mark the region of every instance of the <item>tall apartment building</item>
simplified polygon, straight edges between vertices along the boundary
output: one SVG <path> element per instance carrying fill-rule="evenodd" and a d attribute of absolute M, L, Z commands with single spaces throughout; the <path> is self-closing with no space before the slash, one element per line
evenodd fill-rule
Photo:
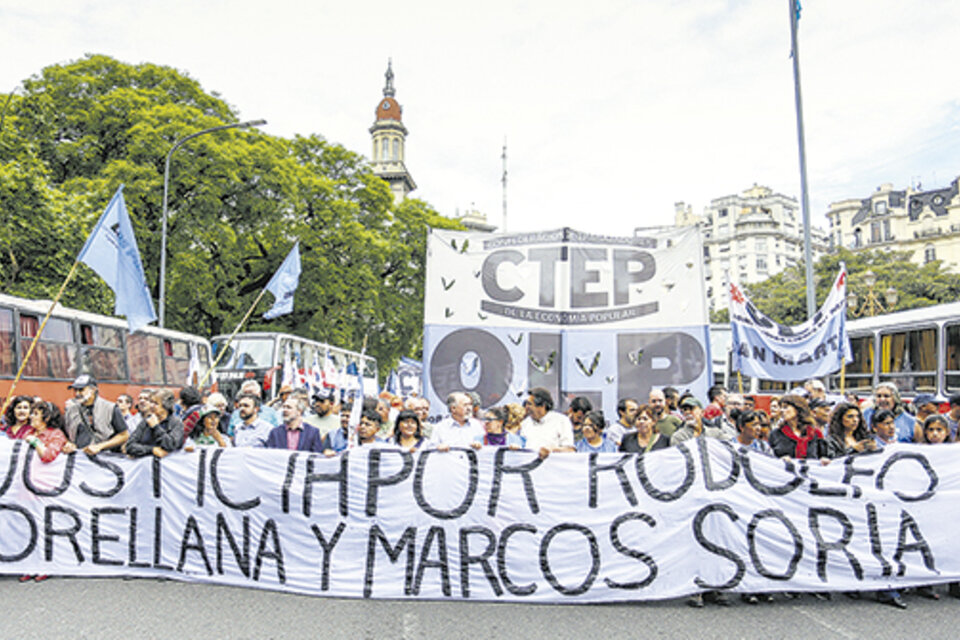
<path fill-rule="evenodd" d="M 803 236 L 802 217 L 797 199 L 771 191 L 769 187 L 755 185 L 739 194 L 725 196 L 712 200 L 702 215 L 695 214 L 690 205 L 680 202 L 675 205 L 675 223 L 679 226 L 699 225 L 703 238 L 708 305 L 713 312 L 728 307 L 727 295 L 729 279 L 740 284 L 759 282 L 803 260 Z M 818 228 L 811 228 L 811 240 L 814 261 L 826 250 L 826 234 Z"/>
<path fill-rule="evenodd" d="M 831 204 L 828 213 L 831 250 L 841 246 L 854 251 L 877 249 L 910 252 L 911 260 L 920 265 L 939 259 L 948 270 L 957 271 L 960 260 L 960 190 L 957 177 L 947 187 L 925 191 L 917 189 L 895 190 L 890 182 L 883 184 L 867 198 L 845 200 Z"/>

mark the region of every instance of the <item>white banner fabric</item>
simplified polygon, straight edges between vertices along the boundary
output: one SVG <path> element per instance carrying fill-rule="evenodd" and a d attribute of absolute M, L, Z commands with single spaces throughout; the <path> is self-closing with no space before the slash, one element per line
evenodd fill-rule
<path fill-rule="evenodd" d="M 704 396 L 712 380 L 700 234 L 696 227 L 644 229 L 632 237 L 609 237 L 566 228 L 534 233 L 492 234 L 432 230 L 428 240 L 424 325 L 424 395 L 431 401 L 432 421 L 440 420 L 449 392 L 476 391 L 485 407 L 523 400 L 530 387 L 547 387 L 561 411 L 575 395 L 587 396 L 595 407 L 615 416 L 618 399 L 632 397 L 645 401 L 651 388 L 671 385 Z"/>
<path fill-rule="evenodd" d="M 738 592 L 865 590 L 960 580 L 960 554 L 955 553 L 955 524 L 960 516 L 960 469 L 957 446 L 894 445 L 882 453 L 837 460 L 828 465 L 787 462 L 707 438 L 650 454 L 554 454 L 542 462 L 533 452 L 500 450 L 405 453 L 388 449 L 357 449 L 337 458 L 277 450 L 232 449 L 179 452 L 160 460 L 72 454 L 45 465 L 23 442 L 0 441 L 0 572 L 19 574 L 148 576 L 344 597 L 446 599 L 522 602 L 596 602 L 672 598 L 700 590 L 726 589 Z"/>
<path fill-rule="evenodd" d="M 846 327 L 846 270 L 841 268 L 824 303 L 812 318 L 797 326 L 779 325 L 759 311 L 736 284 L 730 283 L 729 300 L 732 340 L 733 369 L 746 375 L 772 380 L 798 381 L 827 375 L 838 371 L 845 362 L 853 362 Z"/>

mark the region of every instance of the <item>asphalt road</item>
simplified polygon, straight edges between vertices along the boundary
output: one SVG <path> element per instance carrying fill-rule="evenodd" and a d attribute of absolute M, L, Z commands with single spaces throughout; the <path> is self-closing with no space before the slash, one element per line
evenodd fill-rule
<path fill-rule="evenodd" d="M 478 638 L 569 639 L 662 638 L 678 639 L 795 638 L 814 639 L 957 638 L 960 625 L 960 600 L 945 597 L 945 587 L 938 588 L 944 598 L 937 603 L 906 594 L 909 609 L 903 612 L 868 599 L 857 601 L 836 593 L 831 601 L 819 601 L 807 595 L 792 601 L 778 595 L 774 604 L 747 605 L 734 598 L 733 606 L 692 609 L 682 600 L 637 604 L 585 605 L 532 605 L 332 599 L 258 590 L 145 579 L 52 578 L 44 583 L 19 583 L 16 578 L 1 576 L 0 595 L 4 613 L 0 637 L 21 639 L 82 638 L 110 639 L 153 638 L 347 638 L 356 639 L 399 638 L 404 640 Z"/>

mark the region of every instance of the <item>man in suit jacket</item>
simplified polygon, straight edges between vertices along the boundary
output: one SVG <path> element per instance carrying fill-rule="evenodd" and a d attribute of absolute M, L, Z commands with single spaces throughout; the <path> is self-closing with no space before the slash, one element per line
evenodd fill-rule
<path fill-rule="evenodd" d="M 269 432 L 265 448 L 272 448 L 322 453 L 322 438 L 318 429 L 304 422 L 302 418 L 308 407 L 305 398 L 292 394 L 281 404 L 281 412 L 283 423 Z"/>

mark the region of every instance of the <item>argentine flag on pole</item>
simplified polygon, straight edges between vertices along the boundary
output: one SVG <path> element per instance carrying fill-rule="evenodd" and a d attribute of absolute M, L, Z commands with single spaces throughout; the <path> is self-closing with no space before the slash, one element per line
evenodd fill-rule
<path fill-rule="evenodd" d="M 266 290 L 275 295 L 275 301 L 273 307 L 262 316 L 266 319 L 272 319 L 293 312 L 294 293 L 297 288 L 301 271 L 301 265 L 298 241 L 267 285 Z"/>
<path fill-rule="evenodd" d="M 114 314 L 126 316 L 130 333 L 134 332 L 157 318 L 145 279 L 144 272 L 132 226 L 124 201 L 121 185 L 117 190 L 76 259 L 88 265 L 108 284 L 115 294 Z"/>

